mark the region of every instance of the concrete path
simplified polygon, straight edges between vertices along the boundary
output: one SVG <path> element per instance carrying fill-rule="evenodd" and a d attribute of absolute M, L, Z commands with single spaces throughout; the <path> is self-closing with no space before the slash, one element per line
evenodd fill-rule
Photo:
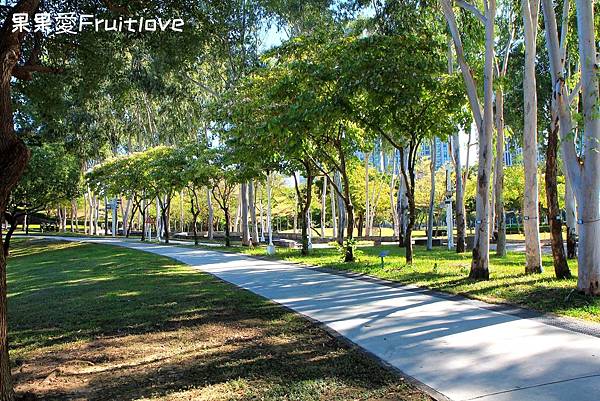
<path fill-rule="evenodd" d="M 170 257 L 288 307 L 323 324 L 399 370 L 440 393 L 437 399 L 497 401 L 519 400 L 528 401 L 600 401 L 600 338 L 542 322 L 538 319 L 529 319 L 494 310 L 482 302 L 441 295 L 412 287 L 390 286 L 377 281 L 349 277 L 283 263 L 255 259 L 239 255 L 172 246 L 145 244 L 123 240 L 82 238 L 82 241 L 114 244 Z M 74 238 L 61 238 L 67 240 L 78 240 Z"/>

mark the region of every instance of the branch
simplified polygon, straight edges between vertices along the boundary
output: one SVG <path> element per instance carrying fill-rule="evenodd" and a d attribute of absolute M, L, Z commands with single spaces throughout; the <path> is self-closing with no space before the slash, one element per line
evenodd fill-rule
<path fill-rule="evenodd" d="M 196 80 L 187 74 L 184 74 L 185 77 L 206 91 L 215 98 L 219 98 L 219 94 L 215 91 L 206 85 L 201 82 L 197 80 Z"/>
<path fill-rule="evenodd" d="M 561 34 L 559 48 L 560 60 L 563 70 L 566 58 L 566 46 L 568 29 L 568 25 L 569 11 L 570 5 L 569 0 L 563 0 L 563 9 L 561 25 Z"/>
<path fill-rule="evenodd" d="M 28 81 L 32 79 L 34 72 L 47 73 L 59 74 L 65 71 L 64 69 L 55 67 L 51 67 L 38 64 L 27 65 L 18 65 L 13 68 L 12 72 L 12 76 L 18 79 Z"/>
<path fill-rule="evenodd" d="M 578 95 L 581 88 L 581 79 L 579 79 L 576 85 L 568 96 L 568 105 L 571 105 Z"/>
<path fill-rule="evenodd" d="M 485 25 L 486 23 L 486 18 L 480 10 L 474 5 L 464 0 L 455 0 L 456 4 L 462 8 L 473 13 L 474 16 L 481 22 Z"/>

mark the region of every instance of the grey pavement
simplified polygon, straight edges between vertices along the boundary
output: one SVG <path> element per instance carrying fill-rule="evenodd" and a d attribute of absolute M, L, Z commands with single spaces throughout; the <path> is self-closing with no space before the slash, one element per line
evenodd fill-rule
<path fill-rule="evenodd" d="M 114 244 L 170 257 L 283 305 L 321 323 L 393 367 L 440 393 L 439 399 L 497 401 L 600 401 L 600 338 L 554 325 L 493 309 L 483 302 L 439 295 L 409 287 L 385 285 L 374 280 L 355 278 L 290 264 L 213 251 L 111 239 L 81 238 L 82 241 Z M 51 237 L 73 241 L 78 238 Z"/>

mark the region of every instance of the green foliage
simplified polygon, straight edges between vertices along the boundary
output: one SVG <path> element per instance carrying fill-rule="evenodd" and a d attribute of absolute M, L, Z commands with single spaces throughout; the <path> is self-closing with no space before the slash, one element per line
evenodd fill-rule
<path fill-rule="evenodd" d="M 40 146 L 31 147 L 31 158 L 28 166 L 19 184 L 12 193 L 8 208 L 14 213 L 30 213 L 54 205 L 59 205 L 79 196 L 81 192 L 81 168 L 77 159 L 66 151 L 63 146 L 55 144 L 47 144 Z"/>

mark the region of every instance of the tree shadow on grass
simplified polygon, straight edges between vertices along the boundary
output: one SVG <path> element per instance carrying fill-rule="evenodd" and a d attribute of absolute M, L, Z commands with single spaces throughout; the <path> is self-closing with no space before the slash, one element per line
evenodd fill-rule
<path fill-rule="evenodd" d="M 111 256 L 116 248 L 96 245 L 79 245 L 15 258 L 12 262 L 14 294 L 11 298 L 11 344 L 26 356 L 14 370 L 18 392 L 29 392 L 47 400 L 87 399 L 92 400 L 130 400 L 148 397 L 169 398 L 183 392 L 189 400 L 200 395 L 220 399 L 354 399 L 358 395 L 365 399 L 396 399 L 415 400 L 428 399 L 394 375 L 287 310 L 247 292 L 186 268 L 175 266 L 171 260 L 140 252 L 119 249 L 119 257 Z"/>

